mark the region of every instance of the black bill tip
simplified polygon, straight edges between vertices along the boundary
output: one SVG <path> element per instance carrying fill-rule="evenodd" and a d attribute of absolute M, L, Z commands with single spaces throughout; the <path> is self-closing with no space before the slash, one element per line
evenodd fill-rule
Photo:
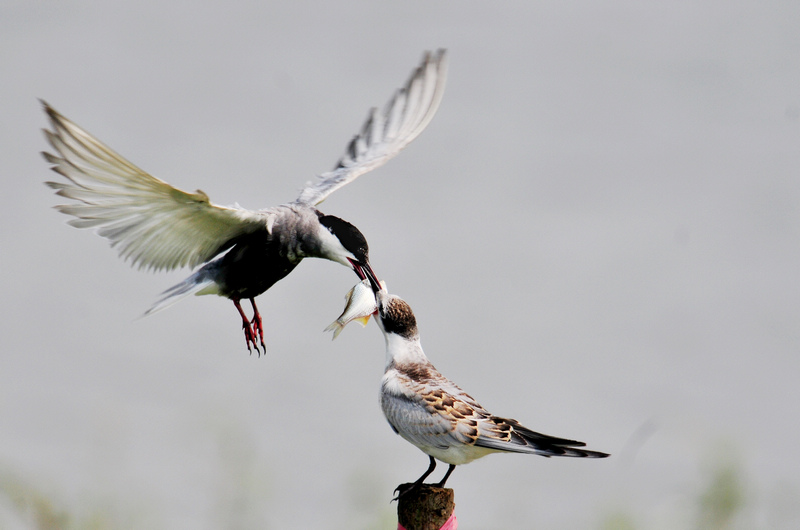
<path fill-rule="evenodd" d="M 378 293 L 382 288 L 374 272 L 369 263 L 361 263 L 351 259 L 350 262 L 353 267 L 354 271 L 361 280 L 368 279 L 374 293 Z"/>

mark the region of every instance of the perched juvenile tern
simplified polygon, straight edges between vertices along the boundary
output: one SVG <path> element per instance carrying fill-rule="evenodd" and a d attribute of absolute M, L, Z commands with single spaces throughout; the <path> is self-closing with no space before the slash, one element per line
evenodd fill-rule
<path fill-rule="evenodd" d="M 265 349 L 262 321 L 254 299 L 287 275 L 306 257 L 322 258 L 337 262 L 354 270 L 360 279 L 367 279 L 378 289 L 377 279 L 370 266 L 366 239 L 355 226 L 337 217 L 321 213 L 316 207 L 332 193 L 361 175 L 382 165 L 397 154 L 421 133 L 432 119 L 442 98 L 446 75 L 445 50 L 426 54 L 404 87 L 398 90 L 381 111 L 372 108 L 360 132 L 350 142 L 344 155 L 332 171 L 322 173 L 314 183 L 308 183 L 294 202 L 257 211 L 214 205 L 203 191 L 184 192 L 150 175 L 126 160 L 43 102 L 53 130 L 43 131 L 56 154 L 42 153 L 53 169 L 67 180 L 47 183 L 58 195 L 76 201 L 56 208 L 75 217 L 68 223 L 79 228 L 93 228 L 118 248 L 121 257 L 140 269 L 169 270 L 181 267 L 201 267 L 184 281 L 170 288 L 145 314 L 156 312 L 189 295 L 215 294 L 231 299 L 240 315 L 248 348 Z M 254 317 L 249 321 L 240 304 L 241 299 L 250 299 Z"/>
<path fill-rule="evenodd" d="M 414 314 L 409 306 L 404 300 L 383 290 L 376 293 L 378 309 L 375 319 L 383 332 L 386 343 L 386 368 L 381 384 L 381 407 L 390 425 L 396 433 L 429 455 L 430 467 L 411 487 L 400 494 L 420 485 L 434 469 L 437 459 L 450 465 L 448 470 L 437 486 L 442 488 L 455 467 L 494 452 L 510 452 L 536 454 L 547 457 L 553 456 L 603 458 L 609 454 L 582 449 L 585 443 L 541 434 L 522 426 L 515 420 L 492 415 L 468 394 L 436 370 L 423 352 Z"/>

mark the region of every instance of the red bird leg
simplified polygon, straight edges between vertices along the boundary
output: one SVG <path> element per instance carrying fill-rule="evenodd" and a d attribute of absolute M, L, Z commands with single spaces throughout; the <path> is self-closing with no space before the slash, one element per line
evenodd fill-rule
<path fill-rule="evenodd" d="M 254 336 L 257 332 L 261 345 L 262 349 L 266 354 L 266 347 L 264 341 L 263 327 L 262 322 L 262 318 L 259 312 L 254 298 L 250 298 L 250 300 L 254 313 L 252 321 L 252 327 Z"/>
<path fill-rule="evenodd" d="M 242 319 L 244 332 L 247 344 L 248 350 L 252 355 L 251 343 L 253 347 L 255 347 L 260 357 L 260 351 L 256 342 L 254 333 L 249 320 L 245 314 L 240 304 L 240 299 L 232 299 L 232 300 Z"/>

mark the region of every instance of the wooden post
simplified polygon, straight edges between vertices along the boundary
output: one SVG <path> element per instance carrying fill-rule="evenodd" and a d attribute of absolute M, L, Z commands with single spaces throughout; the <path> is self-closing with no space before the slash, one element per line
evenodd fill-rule
<path fill-rule="evenodd" d="M 406 530 L 440 530 L 450 519 L 455 508 L 454 491 L 448 488 L 440 488 L 429 485 L 423 484 L 402 495 L 398 500 L 398 520 L 399 526 Z M 400 492 L 412 484 L 404 484 L 400 486 Z M 454 530 L 456 526 L 447 525 Z M 454 520 L 450 524 L 457 524 Z"/>

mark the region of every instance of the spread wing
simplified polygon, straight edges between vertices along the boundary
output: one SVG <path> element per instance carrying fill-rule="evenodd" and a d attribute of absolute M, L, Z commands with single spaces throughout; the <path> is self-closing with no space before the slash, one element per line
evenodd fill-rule
<path fill-rule="evenodd" d="M 365 173 L 379 167 L 395 156 L 421 133 L 432 119 L 440 103 L 444 91 L 446 75 L 446 50 L 440 49 L 434 54 L 426 52 L 421 63 L 412 74 L 405 86 L 397 91 L 381 112 L 373 107 L 361 130 L 348 145 L 346 152 L 333 171 L 320 174 L 316 183 L 310 183 L 302 190 L 296 202 L 314 205 L 321 203 L 333 192 Z"/>
<path fill-rule="evenodd" d="M 51 169 L 65 177 L 66 181 L 45 183 L 60 195 L 75 202 L 55 207 L 60 211 L 75 217 L 68 223 L 79 228 L 94 228 L 114 246 L 118 246 L 120 256 L 138 267 L 157 270 L 199 265 L 225 249 L 231 240 L 239 235 L 265 228 L 272 214 L 268 211 L 259 212 L 213 205 L 202 191 L 190 193 L 177 189 L 139 169 L 43 102 L 44 108 L 49 117 L 52 130 L 44 130 L 46 137 L 56 154 L 42 153 L 46 160 L 53 165 Z"/>

